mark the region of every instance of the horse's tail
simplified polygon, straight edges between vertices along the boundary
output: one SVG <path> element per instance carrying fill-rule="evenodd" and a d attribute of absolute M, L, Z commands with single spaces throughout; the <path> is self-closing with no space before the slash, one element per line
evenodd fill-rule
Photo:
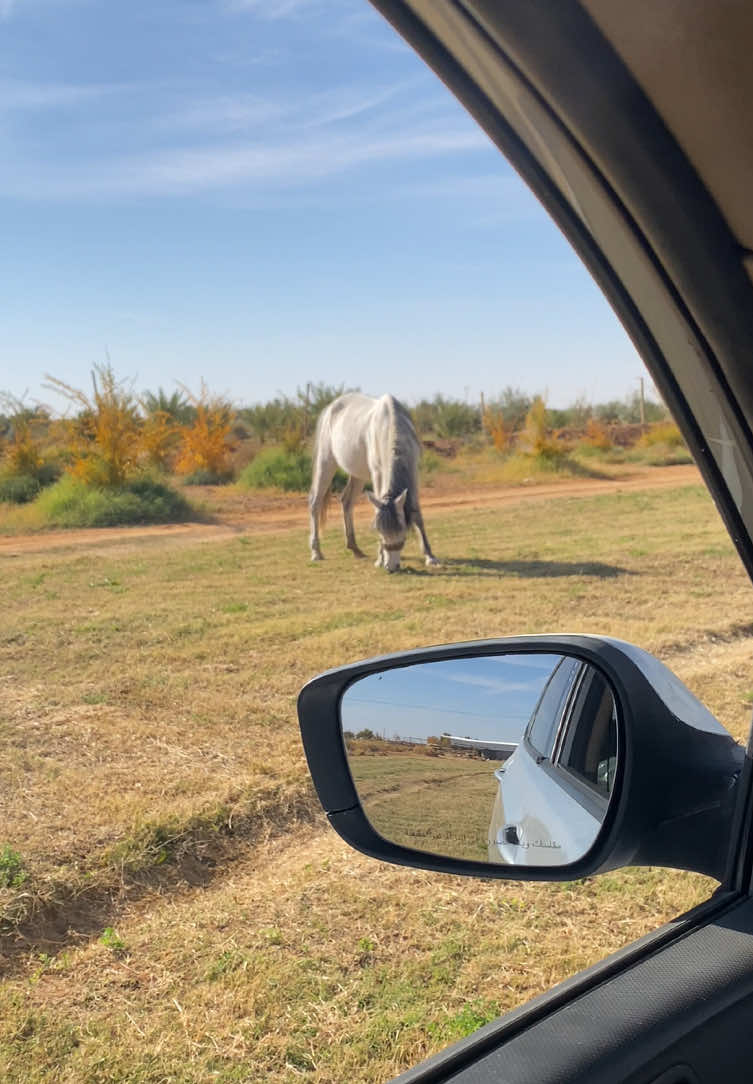
<path fill-rule="evenodd" d="M 318 528 L 322 528 L 326 525 L 328 507 L 331 499 L 332 487 L 328 486 L 326 492 L 318 503 L 318 507 L 315 507 L 313 502 L 318 485 L 319 461 L 322 441 L 325 437 L 324 431 L 329 422 L 330 409 L 328 405 L 320 413 L 316 423 L 312 453 L 312 486 L 310 494 L 310 504 L 316 515 Z"/>
<path fill-rule="evenodd" d="M 322 530 L 326 524 L 329 505 L 332 497 L 332 487 L 331 484 L 328 488 L 320 507 L 319 516 L 319 526 Z"/>

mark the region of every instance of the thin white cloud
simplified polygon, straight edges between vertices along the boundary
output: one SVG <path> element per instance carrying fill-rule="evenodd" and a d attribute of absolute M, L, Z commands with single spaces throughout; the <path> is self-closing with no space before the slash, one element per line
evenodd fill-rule
<path fill-rule="evenodd" d="M 533 678 L 527 681 L 516 681 L 504 678 L 494 678 L 477 675 L 467 675 L 457 676 L 447 675 L 447 679 L 456 684 L 481 688 L 489 692 L 501 693 L 522 692 L 532 693 L 537 691 L 546 674 L 541 674 L 538 681 Z"/>
<path fill-rule="evenodd" d="M 18 80 L 0 80 L 0 113 L 25 110 L 40 110 L 74 106 L 103 96 L 133 90 L 134 84 L 85 84 L 29 82 Z M 0 0 L 1 5 L 5 0 Z"/>
<path fill-rule="evenodd" d="M 311 127 L 324 126 L 350 120 L 371 112 L 398 96 L 415 84 L 415 80 L 409 80 L 369 92 L 339 89 L 335 92 L 320 96 L 315 104 L 319 110 L 304 126 Z"/>
<path fill-rule="evenodd" d="M 153 127 L 166 131 L 194 129 L 214 133 L 244 131 L 262 127 L 283 118 L 290 110 L 282 103 L 249 95 L 241 96 L 224 96 L 200 99 L 178 109 L 166 111 L 152 120 Z"/>
<path fill-rule="evenodd" d="M 17 0 L 0 0 L 0 22 L 9 19 L 12 14 Z"/>
<path fill-rule="evenodd" d="M 320 6 L 319 0 L 228 0 L 226 6 L 229 10 L 239 12 L 248 12 L 266 20 L 273 21 L 297 15 Z"/>
<path fill-rule="evenodd" d="M 486 149 L 489 143 L 479 130 L 438 128 L 434 131 L 399 133 L 393 136 L 337 135 L 323 132 L 320 138 L 301 138 L 300 133 L 293 133 L 287 142 L 237 143 L 161 150 L 97 161 L 87 160 L 70 164 L 48 163 L 43 170 L 19 168 L 12 177 L 8 172 L 0 179 L 0 193 L 10 196 L 42 199 L 61 199 L 183 195 L 236 186 L 275 190 L 282 186 L 292 188 L 344 174 L 359 167 L 418 160 Z"/>

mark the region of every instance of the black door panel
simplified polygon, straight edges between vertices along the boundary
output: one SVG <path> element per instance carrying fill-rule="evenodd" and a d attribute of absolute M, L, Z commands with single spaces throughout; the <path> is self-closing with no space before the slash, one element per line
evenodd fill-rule
<path fill-rule="evenodd" d="M 426 1084 L 447 1080 L 463 1084 L 559 1084 L 576 1081 L 580 1084 L 643 1084 L 684 1082 L 702 1084 L 749 1084 L 753 1074 L 753 905 L 749 899 L 730 908 L 715 920 L 687 934 L 571 1000 L 528 1027 L 523 1023 L 527 1011 L 544 1008 L 558 991 L 507 1017 L 511 1031 L 521 1021 L 524 1026 L 481 1057 L 474 1049 L 482 1034 L 397 1078 L 396 1084 Z"/>

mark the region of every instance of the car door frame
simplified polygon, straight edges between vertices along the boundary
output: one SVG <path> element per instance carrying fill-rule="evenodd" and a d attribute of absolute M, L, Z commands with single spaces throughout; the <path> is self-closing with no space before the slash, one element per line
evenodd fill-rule
<path fill-rule="evenodd" d="M 625 327 L 685 436 L 749 575 L 753 574 L 753 385 L 745 372 L 753 350 L 753 287 L 742 264 L 740 248 L 715 203 L 676 142 L 611 45 L 574 0 L 370 0 L 457 96 L 531 187 L 582 258 Z M 466 1084 L 529 1081 L 628 1081 L 737 1079 L 737 1067 L 753 1062 L 753 1041 L 742 1023 L 753 1002 L 753 948 L 751 759 L 749 747 L 741 782 L 728 875 L 709 901 L 398 1077 L 400 1084 L 426 1084 L 450 1079 Z M 706 1044 L 716 1076 L 700 1077 L 682 1062 L 703 1062 L 703 1038 L 713 1024 L 718 1040 Z"/>

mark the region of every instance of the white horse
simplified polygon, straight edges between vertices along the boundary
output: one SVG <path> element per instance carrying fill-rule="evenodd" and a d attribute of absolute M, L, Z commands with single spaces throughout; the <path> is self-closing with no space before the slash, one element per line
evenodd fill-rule
<path fill-rule="evenodd" d="M 370 477 L 374 492 L 366 494 L 377 511 L 373 524 L 379 534 L 377 565 L 391 572 L 400 568 L 400 555 L 410 528 L 415 527 L 420 537 L 422 551 L 427 565 L 437 565 L 426 535 L 418 499 L 418 469 L 420 446 L 409 412 L 390 394 L 377 399 L 358 393 L 348 393 L 339 397 L 326 407 L 318 420 L 314 447 L 312 486 L 309 497 L 311 528 L 310 544 L 312 560 L 322 560 L 318 529 L 325 521 L 332 480 L 339 465 L 349 476 L 341 498 L 347 547 L 358 557 L 365 556 L 356 543 L 352 515 L 353 504 Z"/>

